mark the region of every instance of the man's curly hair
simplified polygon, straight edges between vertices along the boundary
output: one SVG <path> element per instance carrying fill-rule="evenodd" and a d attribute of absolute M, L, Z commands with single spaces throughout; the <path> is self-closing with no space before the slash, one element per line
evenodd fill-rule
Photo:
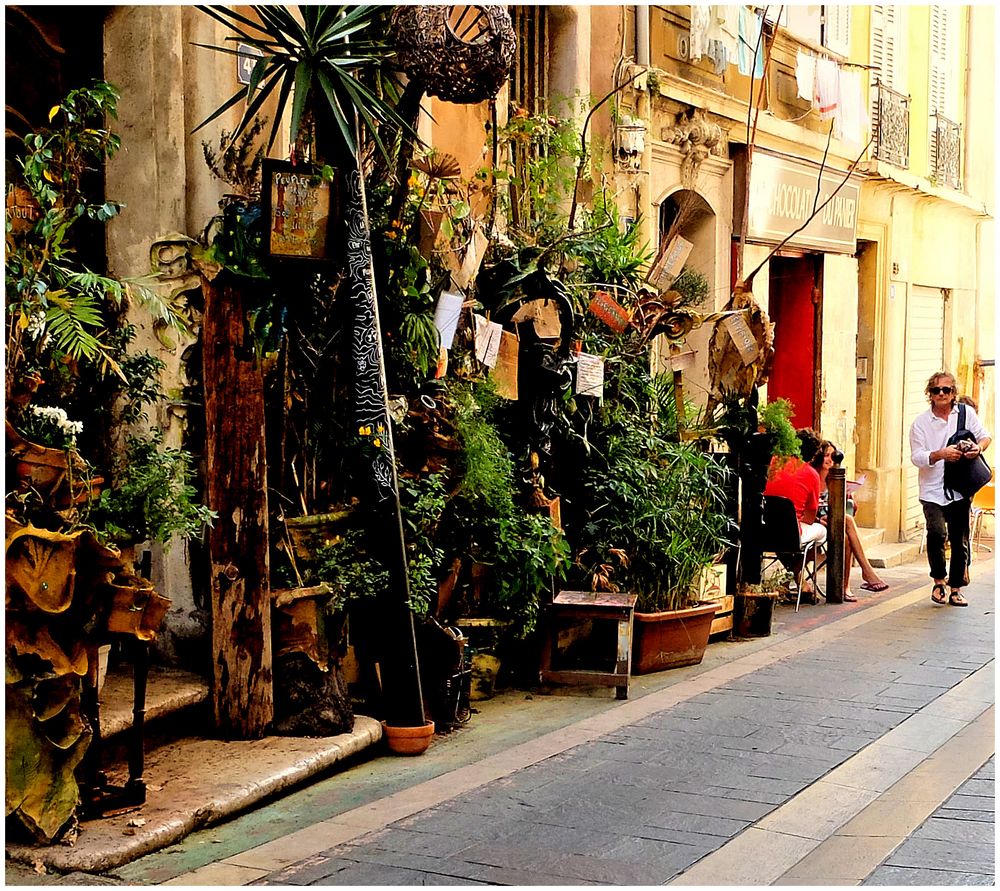
<path fill-rule="evenodd" d="M 797 430 L 796 434 L 800 442 L 800 454 L 803 461 L 810 464 L 817 454 L 822 448 L 822 438 L 813 428 L 802 428 Z"/>

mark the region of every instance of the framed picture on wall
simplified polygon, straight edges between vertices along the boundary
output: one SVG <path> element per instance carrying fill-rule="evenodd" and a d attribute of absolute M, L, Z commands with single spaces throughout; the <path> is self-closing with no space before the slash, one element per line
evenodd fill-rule
<path fill-rule="evenodd" d="M 274 259 L 325 261 L 331 259 L 331 237 L 336 201 L 336 189 L 334 183 L 319 176 L 309 164 L 294 165 L 290 162 L 265 159 L 262 170 L 262 194 L 264 218 L 267 224 L 266 249 L 268 256 Z"/>

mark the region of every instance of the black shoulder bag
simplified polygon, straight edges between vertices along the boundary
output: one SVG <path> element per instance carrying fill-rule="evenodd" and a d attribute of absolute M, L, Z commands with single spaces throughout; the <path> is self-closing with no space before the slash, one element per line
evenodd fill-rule
<path fill-rule="evenodd" d="M 992 479 L 992 471 L 981 454 L 972 459 L 964 459 L 954 462 L 946 462 L 944 472 L 944 489 L 947 496 L 952 499 L 957 495 L 969 499 Z M 966 405 L 960 403 L 958 407 L 959 414 L 957 430 L 947 441 L 947 446 L 955 446 L 962 450 L 969 447 L 960 443 L 976 444 L 976 438 L 966 427 Z"/>

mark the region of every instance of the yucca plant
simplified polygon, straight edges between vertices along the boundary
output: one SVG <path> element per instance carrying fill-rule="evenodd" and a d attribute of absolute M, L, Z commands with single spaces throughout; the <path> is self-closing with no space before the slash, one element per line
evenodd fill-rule
<path fill-rule="evenodd" d="M 228 8 L 203 6 L 198 8 L 236 33 L 225 40 L 245 43 L 263 53 L 254 66 L 250 81 L 195 129 L 200 129 L 244 100 L 247 107 L 231 138 L 235 139 L 248 127 L 270 97 L 276 95 L 277 103 L 268 140 L 268 151 L 272 148 L 291 97 L 290 139 L 293 144 L 302 139 L 304 126 L 312 115 L 328 114 L 341 145 L 331 148 L 340 155 L 357 156 L 360 149 L 356 126 L 359 119 L 370 137 L 385 151 L 378 128 L 386 122 L 407 129 L 408 126 L 384 97 L 395 95 L 395 84 L 384 68 L 393 53 L 382 37 L 386 29 L 379 23 L 387 8 L 373 5 L 347 6 L 300 6 L 295 9 L 276 6 L 250 6 L 256 20 Z M 238 56 L 235 46 L 200 46 Z"/>

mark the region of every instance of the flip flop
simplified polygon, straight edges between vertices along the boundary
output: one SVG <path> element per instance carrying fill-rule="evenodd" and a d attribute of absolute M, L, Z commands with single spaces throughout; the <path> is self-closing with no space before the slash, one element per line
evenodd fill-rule
<path fill-rule="evenodd" d="M 889 589 L 889 585 L 883 582 L 873 583 L 863 582 L 859 587 L 863 590 L 876 593 L 882 592 Z"/>
<path fill-rule="evenodd" d="M 959 591 L 953 591 L 949 596 L 948 601 L 950 605 L 960 607 L 965 607 L 969 605 L 968 601 L 963 596 Z"/>
<path fill-rule="evenodd" d="M 938 605 L 945 605 L 946 601 L 946 597 L 945 586 L 941 584 L 935 584 L 932 588 L 931 600 Z M 940 597 L 936 596 L 938 591 L 940 591 Z"/>
<path fill-rule="evenodd" d="M 846 592 L 843 596 L 843 602 L 852 603 L 857 601 L 857 597 L 850 592 Z"/>

